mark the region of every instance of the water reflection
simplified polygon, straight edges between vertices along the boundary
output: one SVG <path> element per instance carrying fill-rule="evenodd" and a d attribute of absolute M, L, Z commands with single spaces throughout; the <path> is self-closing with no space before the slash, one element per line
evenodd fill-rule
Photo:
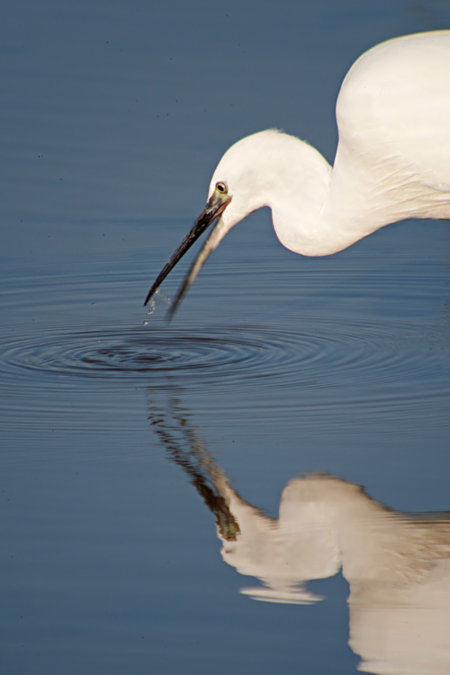
<path fill-rule="evenodd" d="M 259 578 L 263 585 L 242 588 L 240 592 L 256 600 L 294 604 L 310 604 L 322 599 L 306 588 L 307 581 L 331 576 L 341 570 L 350 587 L 349 604 L 350 648 L 363 659 L 358 669 L 372 673 L 413 673 L 442 674 L 450 672 L 450 513 L 408 514 L 389 509 L 366 494 L 363 488 L 330 475 L 312 474 L 295 478 L 288 483 L 282 493 L 278 518 L 270 518 L 239 495 L 203 441 L 180 397 L 172 393 L 167 404 L 161 405 L 150 391 L 149 404 L 151 424 L 171 459 L 181 467 L 215 518 L 223 560 L 243 575 Z"/>

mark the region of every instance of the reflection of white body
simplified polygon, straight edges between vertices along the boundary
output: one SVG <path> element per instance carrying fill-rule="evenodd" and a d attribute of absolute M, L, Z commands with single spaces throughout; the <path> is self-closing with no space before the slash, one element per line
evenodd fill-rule
<path fill-rule="evenodd" d="M 416 675 L 448 675 L 450 671 L 450 521 L 411 517 L 391 511 L 371 499 L 357 486 L 327 476 L 311 476 L 293 480 L 283 491 L 278 520 L 269 519 L 240 498 L 223 479 L 219 488 L 240 528 L 236 541 L 223 541 L 222 553 L 224 560 L 243 574 L 259 577 L 267 586 L 242 590 L 257 599 L 275 602 L 310 602 L 317 598 L 301 587 L 305 581 L 330 576 L 340 568 L 350 585 L 350 647 L 364 659 L 359 669 L 372 673 Z"/>
<path fill-rule="evenodd" d="M 363 585 L 355 592 L 351 592 L 349 600 L 350 612 L 350 648 L 364 659 L 360 670 L 371 673 L 392 673 L 408 675 L 448 675 L 450 671 L 450 565 L 448 560 L 436 562 L 434 567 L 423 578 L 416 581 L 397 586 L 383 581 L 372 588 Z"/>
<path fill-rule="evenodd" d="M 305 589 L 307 580 L 329 577 L 341 569 L 350 587 L 350 647 L 363 659 L 358 669 L 381 675 L 450 675 L 450 514 L 434 518 L 430 516 L 411 516 L 390 510 L 370 498 L 359 486 L 326 475 L 312 475 L 292 480 L 283 491 L 277 520 L 270 518 L 241 498 L 230 485 L 224 473 L 206 450 L 198 432 L 190 426 L 187 411 L 174 400 L 169 424 L 159 410 L 151 415 L 156 430 L 171 457 L 185 472 L 215 517 L 224 560 L 242 574 L 259 578 L 265 585 L 242 590 L 255 599 L 286 603 L 310 603 L 320 599 Z"/>

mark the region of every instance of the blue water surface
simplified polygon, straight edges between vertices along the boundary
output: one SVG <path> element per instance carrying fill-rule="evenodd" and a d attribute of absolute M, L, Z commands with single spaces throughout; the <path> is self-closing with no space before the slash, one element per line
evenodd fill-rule
<path fill-rule="evenodd" d="M 352 62 L 366 49 L 392 36 L 449 27 L 450 9 L 443 2 L 227 2 L 69 2 L 5 0 L 0 19 L 1 134 L 0 309 L 0 496 L 2 507 L 0 646 L 4 673 L 162 673 L 356 673 L 358 666 L 370 672 L 412 672 L 410 662 L 392 656 L 408 650 L 420 673 L 445 673 L 450 669 L 444 628 L 450 617 L 447 583 L 450 446 L 450 231 L 446 222 L 412 221 L 392 225 L 331 258 L 306 259 L 287 251 L 277 242 L 267 210 L 255 213 L 234 230 L 210 259 L 171 324 L 166 324 L 164 297 L 150 316 L 141 305 L 152 282 L 203 207 L 210 176 L 224 149 L 250 132 L 276 126 L 308 140 L 332 163 L 337 137 L 333 111 L 340 84 Z M 416 628 L 436 635 L 436 664 L 428 652 L 414 653 L 415 633 L 392 629 L 393 652 L 371 641 L 375 606 L 381 629 L 394 624 L 401 604 Z M 388 553 L 405 564 L 398 573 L 406 582 L 399 591 L 394 570 L 368 588 L 372 570 L 388 569 Z M 187 269 L 188 261 L 174 271 L 161 290 L 170 299 Z M 423 586 L 431 600 L 423 605 L 419 591 Z"/>

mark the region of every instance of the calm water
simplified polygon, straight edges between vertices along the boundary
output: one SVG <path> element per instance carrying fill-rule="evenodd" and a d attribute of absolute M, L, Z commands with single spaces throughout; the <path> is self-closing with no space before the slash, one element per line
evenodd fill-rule
<path fill-rule="evenodd" d="M 0 260 L 0 411 L 2 516 L 0 642 L 4 673 L 288 673 L 448 673 L 450 669 L 450 415 L 450 230 L 447 223 L 412 221 L 391 226 L 342 253 L 327 259 L 304 259 L 282 248 L 273 234 L 268 211 L 257 212 L 233 232 L 213 255 L 170 325 L 164 321 L 164 300 L 149 317 L 142 305 L 150 284 L 202 208 L 209 175 L 224 148 L 249 132 L 276 125 L 310 140 L 331 160 L 335 143 L 333 107 L 340 81 L 354 58 L 366 48 L 393 35 L 449 26 L 450 13 L 446 3 L 380 3 L 366 8 L 355 0 L 339 4 L 324 1 L 315 3 L 263 3 L 213 8 L 209 3 L 99 3 L 6 2 L 1 23 L 2 122 Z M 184 274 L 188 261 L 165 282 L 162 292 L 170 298 Z"/>

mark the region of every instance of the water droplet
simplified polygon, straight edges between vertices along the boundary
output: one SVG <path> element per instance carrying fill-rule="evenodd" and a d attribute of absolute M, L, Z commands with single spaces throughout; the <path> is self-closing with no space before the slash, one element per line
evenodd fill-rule
<path fill-rule="evenodd" d="M 148 315 L 152 315 L 156 308 L 162 305 L 166 307 L 166 308 L 172 306 L 172 301 L 165 295 L 158 290 L 150 301 L 148 307 Z"/>

